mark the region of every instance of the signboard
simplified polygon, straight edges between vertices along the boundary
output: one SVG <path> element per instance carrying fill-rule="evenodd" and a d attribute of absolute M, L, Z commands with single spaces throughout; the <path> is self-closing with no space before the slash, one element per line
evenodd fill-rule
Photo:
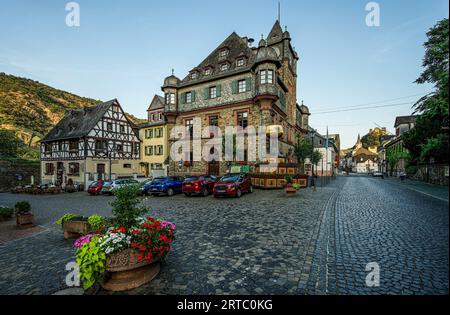
<path fill-rule="evenodd" d="M 249 166 L 247 165 L 235 165 L 231 166 L 231 173 L 249 173 Z"/>

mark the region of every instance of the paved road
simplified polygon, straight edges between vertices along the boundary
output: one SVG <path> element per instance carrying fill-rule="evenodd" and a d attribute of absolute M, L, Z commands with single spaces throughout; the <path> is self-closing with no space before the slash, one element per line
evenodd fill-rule
<path fill-rule="evenodd" d="M 174 247 L 159 275 L 152 283 L 130 292 L 130 294 L 317 294 L 448 294 L 448 203 L 416 192 L 396 184 L 376 178 L 356 176 L 352 177 L 339 177 L 324 188 L 318 188 L 316 192 L 302 190 L 297 198 L 287 198 L 279 191 L 257 191 L 240 199 L 186 198 L 180 195 L 172 198 L 152 197 L 145 200 L 154 215 L 163 217 L 177 223 L 178 233 Z M 39 224 L 48 228 L 44 233 L 0 246 L 0 294 L 45 294 L 64 288 L 65 264 L 73 259 L 71 243 L 63 240 L 61 231 L 51 223 L 62 213 L 69 211 L 84 214 L 97 213 L 110 216 L 109 197 L 90 197 L 83 194 L 54 196 L 27 196 L 31 202 Z M 377 262 L 380 268 L 380 287 L 367 287 L 365 281 L 367 274 L 364 267 L 371 262 Z M 0 204 L 11 205 L 25 196 L 0 194 Z"/>

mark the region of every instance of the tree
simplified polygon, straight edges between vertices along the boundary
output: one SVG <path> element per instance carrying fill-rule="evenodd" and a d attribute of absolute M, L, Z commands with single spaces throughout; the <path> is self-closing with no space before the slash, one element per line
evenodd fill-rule
<path fill-rule="evenodd" d="M 14 131 L 8 130 L 0 130 L 0 158 L 17 158 L 19 155 L 19 151 L 23 144 L 16 136 Z"/>
<path fill-rule="evenodd" d="M 314 150 L 311 155 L 310 158 L 312 164 L 317 167 L 318 163 L 322 160 L 323 156 L 321 152 L 317 150 Z M 314 176 L 314 172 L 313 170 L 313 174 Z"/>
<path fill-rule="evenodd" d="M 296 156 L 297 160 L 300 165 L 301 169 L 303 169 L 305 160 L 306 158 L 310 157 L 313 151 L 313 147 L 311 143 L 304 138 L 298 140 L 298 142 L 294 147 L 294 155 Z"/>
<path fill-rule="evenodd" d="M 427 34 L 428 40 L 424 45 L 426 50 L 423 62 L 424 71 L 414 83 L 421 84 L 430 83 L 435 85 L 435 91 L 419 99 L 414 106 L 415 112 L 421 114 L 416 121 L 415 127 L 403 135 L 404 146 L 411 152 L 412 161 L 416 163 L 428 163 L 431 157 L 437 162 L 448 162 L 449 148 L 448 134 L 449 122 L 448 118 L 449 106 L 448 81 L 449 77 L 449 23 L 448 19 L 443 19 L 434 26 Z"/>
<path fill-rule="evenodd" d="M 398 164 L 401 159 L 408 159 L 409 155 L 408 153 L 404 152 L 400 152 L 392 150 L 388 150 L 386 154 L 386 160 L 390 170 L 391 177 L 394 170 L 395 169 L 396 169 Z"/>

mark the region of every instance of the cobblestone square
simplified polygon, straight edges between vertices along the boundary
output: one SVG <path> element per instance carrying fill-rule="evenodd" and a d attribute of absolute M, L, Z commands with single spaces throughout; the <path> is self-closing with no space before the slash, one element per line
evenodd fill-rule
<path fill-rule="evenodd" d="M 127 293 L 132 294 L 448 294 L 448 201 L 432 197 L 429 190 L 425 194 L 393 182 L 366 176 L 352 176 L 335 178 L 327 187 L 300 191 L 297 197 L 287 198 L 283 191 L 268 191 L 258 190 L 239 199 L 220 199 L 196 197 L 186 198 L 183 194 L 172 197 L 149 197 L 145 201 L 154 216 L 161 216 L 177 224 L 177 237 L 173 248 L 156 279 L 149 284 Z M 66 211 L 87 215 L 95 213 L 109 216 L 112 197 L 92 197 L 82 193 L 48 196 L 0 194 L 0 204 L 11 206 L 19 200 L 30 200 L 37 222 L 44 230 L 36 234 L 0 244 L 0 294 L 51 294 L 65 288 L 66 263 L 75 259 L 72 242 L 63 240 L 62 231 L 53 222 Z M 366 286 L 366 264 L 376 262 L 380 267 L 380 287 Z M 101 290 L 100 294 L 110 294 Z"/>

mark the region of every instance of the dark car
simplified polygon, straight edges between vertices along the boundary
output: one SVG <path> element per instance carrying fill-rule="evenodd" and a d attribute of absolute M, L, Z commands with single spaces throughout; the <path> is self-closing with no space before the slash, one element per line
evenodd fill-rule
<path fill-rule="evenodd" d="M 152 183 L 153 179 L 150 179 L 146 180 L 140 184 L 140 195 L 148 195 L 151 183 Z"/>
<path fill-rule="evenodd" d="M 185 179 L 182 185 L 182 191 L 188 198 L 192 195 L 201 195 L 205 197 L 212 193 L 214 188 L 215 183 L 218 181 L 218 178 L 212 175 L 204 175 L 202 176 L 190 176 Z"/>
<path fill-rule="evenodd" d="M 103 187 L 103 181 L 101 180 L 97 181 L 92 182 L 88 188 L 88 193 L 92 195 L 96 195 L 100 194 L 101 191 Z"/>
<path fill-rule="evenodd" d="M 167 177 L 159 177 L 154 179 L 149 186 L 147 194 L 155 195 L 153 196 L 164 194 L 171 196 L 177 193 L 182 193 L 182 185 L 184 178 L 180 176 L 169 176 Z"/>
<path fill-rule="evenodd" d="M 253 187 L 251 183 L 251 180 L 249 175 L 245 173 L 241 173 L 237 174 L 229 174 L 222 177 L 215 185 L 213 191 L 214 197 L 225 196 L 230 196 L 240 198 L 242 194 L 247 192 L 252 194 L 253 190 Z"/>

